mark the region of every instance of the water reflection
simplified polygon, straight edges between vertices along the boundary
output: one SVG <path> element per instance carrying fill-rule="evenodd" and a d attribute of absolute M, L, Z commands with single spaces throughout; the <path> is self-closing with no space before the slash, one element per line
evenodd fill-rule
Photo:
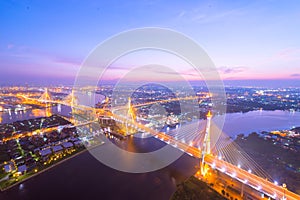
<path fill-rule="evenodd" d="M 50 106 L 47 106 L 45 111 L 45 115 L 46 117 L 50 117 L 52 115 L 52 111 Z"/>
<path fill-rule="evenodd" d="M 61 107 L 59 110 L 58 106 L 49 106 L 45 108 L 37 109 L 29 109 L 22 111 L 18 111 L 17 113 L 13 112 L 0 112 L 0 118 L 1 118 L 0 122 L 1 124 L 6 123 L 11 123 L 17 121 L 23 120 L 36 118 L 41 117 L 48 117 L 54 114 L 57 114 L 62 115 L 68 117 L 70 117 L 71 111 L 72 111 L 70 107 L 68 106 L 61 105 Z"/>
<path fill-rule="evenodd" d="M 46 110 L 38 109 L 33 109 L 32 112 L 33 116 L 37 118 L 37 117 L 46 116 L 45 111 Z"/>

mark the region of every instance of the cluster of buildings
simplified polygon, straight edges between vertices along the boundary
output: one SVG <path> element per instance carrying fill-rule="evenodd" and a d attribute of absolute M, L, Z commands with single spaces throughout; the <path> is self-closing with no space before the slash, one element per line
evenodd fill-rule
<path fill-rule="evenodd" d="M 61 117 L 57 115 L 53 115 L 49 117 L 43 117 L 25 120 L 13 122 L 14 123 L 5 124 L 1 124 L 0 127 L 0 142 L 4 142 L 8 140 L 20 138 L 27 136 L 33 136 L 39 133 L 39 129 L 40 130 L 44 129 L 49 130 L 54 127 L 69 125 L 70 125 L 70 122 Z"/>
<path fill-rule="evenodd" d="M 0 160 L 0 175 L 7 174 L 7 181 L 12 181 L 10 180 L 18 181 L 21 175 L 35 173 L 49 166 L 53 163 L 60 160 L 65 157 L 71 155 L 75 152 L 84 148 L 82 141 L 78 138 L 77 129 L 71 123 L 58 116 L 54 115 L 50 117 L 20 121 L 9 124 L 5 124 L 0 126 L 2 141 L 0 145 L 0 151 L 1 155 Z"/>
<path fill-rule="evenodd" d="M 300 111 L 300 89 L 298 88 L 277 89 L 255 88 L 245 88 L 230 87 L 226 88 L 227 98 L 227 112 L 246 112 L 256 110 L 286 110 L 294 112 L 295 111 Z"/>
<path fill-rule="evenodd" d="M 273 131 L 269 133 L 265 132 L 264 131 L 263 137 L 267 140 L 268 140 L 272 141 L 274 145 L 278 145 L 285 149 L 290 150 L 294 152 L 300 152 L 300 127 L 299 127 L 289 130 Z"/>
<path fill-rule="evenodd" d="M 18 151 L 19 149 L 18 144 L 10 142 L 9 145 L 12 150 L 9 152 L 13 158 L 7 161 L 4 161 L 3 166 L 4 173 L 10 173 L 13 177 L 17 177 L 24 174 L 28 172 L 36 172 L 43 168 L 40 166 L 43 164 L 45 165 L 62 158 L 73 153 L 77 148 L 81 148 L 82 144 L 80 140 L 76 138 L 73 138 L 68 141 L 62 142 L 58 144 L 47 145 L 43 147 L 37 148 L 32 152 L 25 151 L 20 155 Z"/>
<path fill-rule="evenodd" d="M 164 108 L 167 113 L 173 113 L 176 115 L 180 115 L 180 119 L 183 121 L 193 120 L 195 118 L 205 118 L 205 114 L 212 108 L 212 94 L 208 91 L 207 87 L 201 86 L 192 86 L 198 99 L 198 104 L 196 107 L 185 109 L 191 111 L 190 113 L 182 113 L 182 109 L 180 103 L 186 100 L 176 101 L 171 101 L 167 102 L 166 100 L 170 100 L 179 96 L 181 97 L 185 95 L 186 91 L 182 88 L 174 89 L 174 91 L 162 86 L 149 84 L 136 89 L 134 92 L 124 86 L 123 90 L 118 92 L 118 99 L 111 99 L 113 91 L 113 86 L 109 87 L 107 86 L 96 91 L 110 98 L 106 106 L 103 102 L 98 104 L 99 107 L 114 105 L 126 105 L 129 96 L 130 96 L 134 105 L 145 104 L 152 102 L 160 102 L 159 104 Z M 225 87 L 227 101 L 226 102 L 226 113 L 243 112 L 247 112 L 257 110 L 285 110 L 293 112 L 300 111 L 300 88 L 279 88 L 275 89 L 251 87 Z M 149 110 L 154 108 L 149 109 L 153 104 L 149 105 L 138 107 L 137 115 L 141 118 L 146 118 L 150 115 Z"/>

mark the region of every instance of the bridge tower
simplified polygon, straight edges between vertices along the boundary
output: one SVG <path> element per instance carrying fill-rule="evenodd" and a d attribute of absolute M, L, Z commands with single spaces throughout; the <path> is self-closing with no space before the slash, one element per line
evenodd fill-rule
<path fill-rule="evenodd" d="M 210 143 L 211 143 L 210 129 L 211 125 L 211 121 L 212 115 L 210 111 L 209 111 L 207 115 L 206 114 L 207 120 L 207 121 L 205 133 L 203 144 L 203 146 L 201 158 L 200 165 L 201 173 L 203 176 L 205 175 L 207 170 L 205 168 L 205 164 L 204 160 L 205 156 L 211 154 L 211 147 Z"/>
<path fill-rule="evenodd" d="M 41 104 L 45 104 L 46 110 L 46 116 L 49 117 L 52 115 L 51 106 L 51 102 L 50 102 L 52 99 L 51 95 L 48 91 L 48 88 L 45 88 L 45 91 L 38 100 L 38 102 L 43 103 Z"/>
<path fill-rule="evenodd" d="M 102 109 L 105 110 L 107 110 L 109 105 L 109 98 L 110 97 L 106 96 L 104 101 Z"/>
<path fill-rule="evenodd" d="M 131 126 L 135 123 L 136 119 L 136 115 L 134 107 L 133 107 L 131 102 L 131 98 L 129 96 L 128 100 L 127 109 L 127 113 L 124 115 L 127 115 L 127 121 L 125 125 L 126 125 L 126 134 L 129 135 L 134 133 L 135 131 L 135 129 Z"/>
<path fill-rule="evenodd" d="M 45 88 L 45 92 L 43 93 L 39 99 L 41 101 L 47 101 L 51 100 L 51 96 L 49 92 L 48 93 L 48 88 Z"/>
<path fill-rule="evenodd" d="M 133 107 L 131 102 L 131 98 L 129 96 L 128 101 L 128 109 L 127 116 L 132 123 L 134 123 L 136 120 L 136 115 L 134 107 Z"/>
<path fill-rule="evenodd" d="M 204 150 L 206 150 L 206 154 L 211 154 L 211 132 L 210 134 L 211 121 L 212 115 L 210 111 L 209 111 L 207 115 L 206 114 L 207 120 L 207 122 L 205 136 L 206 136 L 204 140 L 206 149 Z"/>
<path fill-rule="evenodd" d="M 74 94 L 74 90 L 72 90 L 72 92 L 66 96 L 63 100 L 63 102 L 71 106 L 72 107 L 77 104 L 77 100 Z"/>

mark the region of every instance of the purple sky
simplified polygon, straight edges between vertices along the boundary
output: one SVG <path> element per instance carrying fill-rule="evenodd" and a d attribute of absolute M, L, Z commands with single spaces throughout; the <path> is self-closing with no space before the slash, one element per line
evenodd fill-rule
<path fill-rule="evenodd" d="M 299 85 L 300 75 L 300 1 L 295 1 L 188 1 L 163 1 L 155 0 L 147 1 L 143 0 L 124 3 L 116 1 L 103 2 L 99 1 L 64 1 L 0 1 L 1 28 L 0 35 L 0 84 L 4 85 L 28 83 L 43 84 L 72 83 L 82 62 L 97 45 L 111 36 L 128 29 L 154 26 L 174 29 L 192 38 L 202 46 L 214 62 L 221 76 L 225 80 L 259 80 L 286 80 L 287 85 Z M 118 61 L 118 65 L 111 69 L 105 79 L 112 80 L 120 78 L 126 67 L 139 63 L 133 58 Z M 183 67 L 176 59 L 170 63 L 175 70 Z M 146 53 L 143 56 L 148 58 L 152 56 Z M 194 80 L 196 76 L 191 76 L 187 78 Z M 189 71 L 185 68 L 182 73 Z M 162 60 L 167 58 L 161 55 Z"/>

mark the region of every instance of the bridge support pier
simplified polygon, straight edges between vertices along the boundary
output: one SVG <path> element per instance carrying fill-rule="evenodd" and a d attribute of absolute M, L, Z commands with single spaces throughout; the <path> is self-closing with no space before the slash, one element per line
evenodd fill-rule
<path fill-rule="evenodd" d="M 243 199 L 244 195 L 244 183 L 242 183 L 241 190 L 241 196 Z"/>

